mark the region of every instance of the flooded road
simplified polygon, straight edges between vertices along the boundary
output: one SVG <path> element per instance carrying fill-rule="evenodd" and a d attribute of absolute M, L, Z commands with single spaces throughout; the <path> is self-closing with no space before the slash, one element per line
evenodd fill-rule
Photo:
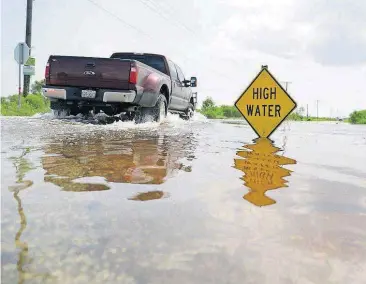
<path fill-rule="evenodd" d="M 305 283 L 366 283 L 366 127 L 337 123 L 285 123 L 274 133 L 272 140 L 260 139 L 253 141 L 254 133 L 246 124 L 221 121 L 209 121 L 199 117 L 192 121 L 184 121 L 172 116 L 160 125 L 152 123 L 136 126 L 131 123 L 121 122 L 105 125 L 86 124 L 76 120 L 59 120 L 43 116 L 30 118 L 1 118 L 2 143 L 1 168 L 1 223 L 2 283 Z"/>

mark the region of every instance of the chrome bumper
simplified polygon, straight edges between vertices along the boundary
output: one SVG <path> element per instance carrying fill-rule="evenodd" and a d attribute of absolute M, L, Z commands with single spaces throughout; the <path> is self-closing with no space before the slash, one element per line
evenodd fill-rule
<path fill-rule="evenodd" d="M 120 91 L 113 91 L 109 90 L 107 91 L 99 90 L 103 92 L 99 97 L 99 99 L 94 100 L 97 101 L 102 99 L 104 103 L 114 102 L 127 103 L 131 103 L 135 100 L 136 94 L 136 92 L 132 90 Z M 50 88 L 46 87 L 48 88 L 42 88 L 42 92 L 44 96 L 49 98 L 67 100 L 67 99 L 71 100 L 80 99 L 80 97 L 76 97 L 74 96 L 68 97 L 67 94 L 67 90 L 62 88 Z M 89 99 L 92 101 L 95 99 Z"/>
<path fill-rule="evenodd" d="M 136 96 L 136 92 L 131 90 L 132 91 L 128 91 L 118 92 L 110 91 L 104 92 L 103 98 L 103 102 L 124 102 L 129 103 L 133 102 Z"/>
<path fill-rule="evenodd" d="M 42 88 L 42 92 L 45 97 L 52 98 L 61 99 L 66 100 L 66 90 L 64 89 L 60 89 L 46 88 Z"/>

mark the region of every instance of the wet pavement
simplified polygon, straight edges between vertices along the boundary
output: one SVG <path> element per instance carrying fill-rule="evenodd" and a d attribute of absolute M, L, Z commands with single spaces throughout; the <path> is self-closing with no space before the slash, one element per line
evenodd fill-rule
<path fill-rule="evenodd" d="M 128 122 L 118 122 L 106 125 L 84 123 L 77 119 L 58 120 L 46 115 L 32 118 L 1 118 L 1 235 L 2 283 L 286 283 L 366 283 L 366 127 L 349 125 L 344 123 L 284 123 L 271 137 L 273 141 L 255 138 L 254 132 L 244 122 L 210 121 L 198 117 L 192 121 L 184 121 L 172 116 L 160 125 L 149 123 L 137 126 Z"/>

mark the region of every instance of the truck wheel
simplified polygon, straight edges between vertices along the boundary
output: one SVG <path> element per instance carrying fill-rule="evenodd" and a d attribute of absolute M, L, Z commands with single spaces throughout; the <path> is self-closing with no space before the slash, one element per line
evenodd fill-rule
<path fill-rule="evenodd" d="M 89 116 L 91 114 L 91 110 L 87 108 L 81 108 L 80 111 L 81 114 L 85 117 Z"/>
<path fill-rule="evenodd" d="M 180 116 L 181 118 L 185 120 L 189 120 L 193 117 L 194 113 L 194 108 L 192 104 L 190 102 L 189 105 L 186 111 L 185 110 L 185 114 Z"/>
<path fill-rule="evenodd" d="M 54 101 L 50 102 L 50 107 L 53 113 L 56 117 L 61 117 L 68 116 L 70 115 L 70 111 L 66 104 L 63 102 L 57 101 Z"/>
<path fill-rule="evenodd" d="M 80 113 L 79 112 L 78 108 L 72 108 L 69 110 L 70 114 L 70 115 L 75 116 L 76 116 Z"/>
<path fill-rule="evenodd" d="M 153 109 L 153 113 L 154 121 L 159 122 L 161 122 L 167 115 L 167 102 L 165 96 L 162 94 L 160 94 L 157 102 L 154 108 Z"/>
<path fill-rule="evenodd" d="M 190 103 L 188 107 L 187 112 L 188 119 L 191 119 L 193 117 L 194 113 L 194 106 Z"/>
<path fill-rule="evenodd" d="M 157 102 L 154 107 L 148 108 L 142 108 L 136 113 L 135 120 L 136 123 L 142 123 L 150 121 L 159 122 L 160 122 L 166 117 L 167 113 L 167 104 L 165 96 L 161 93 L 158 98 Z"/>

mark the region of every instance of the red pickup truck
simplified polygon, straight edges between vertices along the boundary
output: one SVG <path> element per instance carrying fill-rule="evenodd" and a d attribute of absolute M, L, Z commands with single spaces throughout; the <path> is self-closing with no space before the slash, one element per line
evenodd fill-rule
<path fill-rule="evenodd" d="M 51 100 L 51 109 L 56 112 L 66 112 L 66 114 L 76 115 L 80 113 L 87 114 L 92 111 L 96 114 L 102 111 L 108 115 L 122 115 L 124 119 L 134 120 L 138 123 L 149 121 L 160 121 L 166 116 L 167 112 L 178 113 L 183 119 L 191 119 L 197 104 L 197 93 L 192 91 L 192 87 L 197 87 L 197 77 L 192 77 L 187 81 L 179 66 L 169 59 L 162 55 L 142 53 L 113 53 L 110 58 L 83 57 L 69 56 L 59 56 L 51 55 L 48 60 L 45 71 L 45 84 L 42 89 L 43 95 Z"/>

